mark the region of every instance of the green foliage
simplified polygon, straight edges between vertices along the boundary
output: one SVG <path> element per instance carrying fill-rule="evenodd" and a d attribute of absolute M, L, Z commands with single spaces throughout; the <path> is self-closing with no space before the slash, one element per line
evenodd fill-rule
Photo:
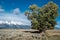
<path fill-rule="evenodd" d="M 49 2 L 49 3 L 40 8 L 36 5 L 35 4 L 30 6 L 29 8 L 29 12 L 27 12 L 25 13 L 29 20 L 31 20 L 31 25 L 33 29 L 43 30 L 48 29 L 54 29 L 54 27 L 56 24 L 55 18 L 56 19 L 58 15 L 58 7 L 55 3 L 51 2 Z"/>
<path fill-rule="evenodd" d="M 32 24 L 31 24 L 33 29 L 38 29 L 39 23 L 34 17 L 32 20 Z"/>

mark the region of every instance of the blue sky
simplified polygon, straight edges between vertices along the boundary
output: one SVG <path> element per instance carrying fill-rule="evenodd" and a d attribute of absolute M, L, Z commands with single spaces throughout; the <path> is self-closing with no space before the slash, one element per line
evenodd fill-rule
<path fill-rule="evenodd" d="M 35 4 L 39 6 L 40 7 L 41 7 L 46 4 L 50 1 L 52 1 L 58 5 L 59 7 L 58 13 L 60 14 L 60 0 L 0 0 L 0 20 L 8 21 L 6 20 L 11 21 L 17 21 L 25 23 L 23 24 L 28 24 L 29 26 L 30 22 L 31 21 L 27 20 L 28 19 L 24 16 L 24 12 L 28 9 L 29 5 Z M 59 26 L 60 22 L 60 16 L 58 16 L 57 20 L 56 18 L 57 24 L 56 26 L 59 27 L 60 25 Z M 17 13 L 17 14 L 16 15 L 16 13 Z"/>

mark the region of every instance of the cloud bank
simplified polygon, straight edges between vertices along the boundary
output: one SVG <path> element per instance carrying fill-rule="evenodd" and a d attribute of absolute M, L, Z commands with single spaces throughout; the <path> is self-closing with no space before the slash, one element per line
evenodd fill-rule
<path fill-rule="evenodd" d="M 11 23 L 12 23 L 12 22 L 16 24 L 16 23 L 19 24 L 30 25 L 30 22 L 24 14 L 24 13 L 25 12 L 21 13 L 19 8 L 16 8 L 11 11 L 13 12 L 4 12 L 5 10 L 1 8 L 0 9 L 0 22 L 1 24 L 3 20 L 3 22 L 7 22 L 7 21 Z"/>

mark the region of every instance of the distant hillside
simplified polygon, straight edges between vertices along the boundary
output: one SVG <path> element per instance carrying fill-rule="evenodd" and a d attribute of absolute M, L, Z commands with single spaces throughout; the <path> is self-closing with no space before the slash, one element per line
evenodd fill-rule
<path fill-rule="evenodd" d="M 0 29 L 30 29 L 30 26 L 28 25 L 21 25 L 15 24 L 17 25 L 11 24 L 0 24 Z"/>

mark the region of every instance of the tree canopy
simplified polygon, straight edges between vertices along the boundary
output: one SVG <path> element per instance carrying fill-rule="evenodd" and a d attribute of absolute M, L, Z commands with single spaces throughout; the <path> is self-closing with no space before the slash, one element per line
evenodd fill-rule
<path fill-rule="evenodd" d="M 43 30 L 48 29 L 54 29 L 54 28 L 56 24 L 56 20 L 55 19 L 57 18 L 58 14 L 58 5 L 52 2 L 49 2 L 49 3 L 41 7 L 39 7 L 36 5 L 35 4 L 31 5 L 30 4 L 29 10 L 25 12 L 25 14 L 30 21 L 31 19 L 31 25 L 33 29 Z"/>

